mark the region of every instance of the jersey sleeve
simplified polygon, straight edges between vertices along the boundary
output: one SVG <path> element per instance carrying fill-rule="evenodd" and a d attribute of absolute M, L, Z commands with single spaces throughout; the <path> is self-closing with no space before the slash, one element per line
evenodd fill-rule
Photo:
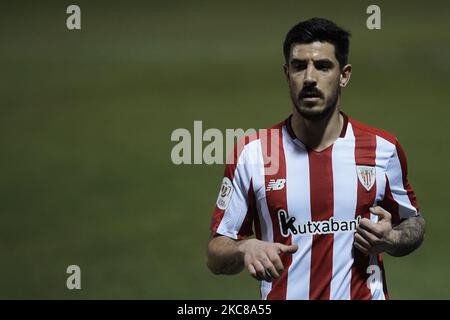
<path fill-rule="evenodd" d="M 412 188 L 408 180 L 407 162 L 405 152 L 397 140 L 395 146 L 395 147 L 387 165 L 386 172 L 386 189 L 384 199 L 381 206 L 383 207 L 392 214 L 392 220 L 393 224 L 397 224 L 401 221 L 410 217 L 420 216 L 420 212 L 415 193 Z"/>
<path fill-rule="evenodd" d="M 252 227 L 256 212 L 255 205 L 251 167 L 248 161 L 247 152 L 249 148 L 244 148 L 240 155 L 236 157 L 234 163 L 226 164 L 224 175 L 212 217 L 210 227 L 212 235 L 220 234 L 238 240 L 245 239 L 253 234 L 253 229 Z"/>

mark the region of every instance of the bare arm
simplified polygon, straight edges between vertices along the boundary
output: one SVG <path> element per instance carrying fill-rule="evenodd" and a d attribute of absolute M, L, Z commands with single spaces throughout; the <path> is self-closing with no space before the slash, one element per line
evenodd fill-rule
<path fill-rule="evenodd" d="M 240 240 L 236 240 L 220 235 L 210 239 L 207 252 L 207 267 L 215 274 L 236 274 L 242 271 L 246 267 L 250 274 L 256 279 L 270 281 L 280 276 L 284 270 L 279 254 L 292 254 L 298 249 L 298 245 L 285 245 L 278 243 L 273 243 L 254 239 Z"/>
<path fill-rule="evenodd" d="M 386 252 L 392 256 L 399 257 L 407 255 L 415 250 L 420 246 L 424 239 L 425 229 L 425 220 L 421 217 L 411 217 L 401 222 L 398 226 L 394 227 L 391 233 L 391 245 L 387 248 Z"/>
<path fill-rule="evenodd" d="M 215 274 L 236 274 L 242 271 L 244 267 L 244 263 L 243 256 L 238 247 L 238 241 L 232 239 L 225 236 L 217 236 L 210 239 L 208 246 L 207 255 L 207 265 L 210 270 Z"/>
<path fill-rule="evenodd" d="M 357 229 L 355 236 L 355 247 L 366 254 L 375 254 L 385 252 L 392 256 L 399 257 L 404 256 L 412 252 L 420 246 L 423 241 L 425 232 L 425 220 L 421 217 L 411 217 L 402 221 L 399 225 L 392 227 L 391 220 L 391 214 L 379 206 L 370 209 L 372 213 L 381 217 L 376 224 L 368 219 L 362 219 Z"/>

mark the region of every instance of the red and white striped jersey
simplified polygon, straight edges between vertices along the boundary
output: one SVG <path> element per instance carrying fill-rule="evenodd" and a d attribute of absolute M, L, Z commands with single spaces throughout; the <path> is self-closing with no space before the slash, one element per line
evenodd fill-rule
<path fill-rule="evenodd" d="M 344 118 L 344 125 L 339 138 L 331 146 L 320 152 L 309 149 L 295 137 L 290 126 L 290 118 L 275 126 L 251 137 L 246 137 L 241 147 L 235 147 L 234 162 L 226 165 L 223 181 L 211 222 L 211 231 L 235 239 L 245 239 L 255 233 L 258 239 L 286 244 L 297 243 L 299 248 L 296 253 L 288 255 L 282 254 L 281 259 L 285 269 L 281 277 L 271 282 L 261 281 L 261 299 L 387 299 L 388 295 L 381 255 L 365 256 L 353 247 L 355 227 L 363 216 L 377 222 L 377 216 L 370 213 L 369 208 L 377 204 L 391 213 L 394 226 L 406 218 L 420 215 L 415 195 L 407 179 L 407 168 L 405 155 L 396 138 L 387 132 L 364 125 L 342 114 Z"/>

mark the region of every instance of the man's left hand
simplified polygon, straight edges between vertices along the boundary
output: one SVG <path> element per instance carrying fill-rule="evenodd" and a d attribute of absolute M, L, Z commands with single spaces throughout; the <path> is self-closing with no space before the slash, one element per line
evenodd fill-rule
<path fill-rule="evenodd" d="M 373 222 L 369 219 L 365 218 L 361 219 L 359 226 L 356 229 L 354 245 L 356 248 L 365 254 L 376 254 L 384 252 L 389 252 L 394 244 L 394 238 L 397 232 L 397 231 L 392 228 L 391 218 L 393 218 L 389 212 L 378 206 L 370 208 L 371 213 L 379 217 L 378 222 Z"/>

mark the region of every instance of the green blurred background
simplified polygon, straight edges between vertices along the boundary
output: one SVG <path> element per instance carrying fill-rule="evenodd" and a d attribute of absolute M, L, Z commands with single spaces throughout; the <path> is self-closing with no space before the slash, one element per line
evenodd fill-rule
<path fill-rule="evenodd" d="M 353 33 L 350 56 L 354 71 L 350 85 L 343 93 L 343 110 L 356 119 L 392 132 L 398 136 L 408 155 L 410 181 L 415 189 L 428 222 L 426 241 L 420 250 L 404 258 L 385 258 L 390 292 L 394 299 L 414 298 L 435 299 L 450 298 L 449 199 L 449 119 L 450 41 L 449 2 L 443 1 L 377 1 L 381 8 L 382 29 L 374 32 L 366 28 L 366 8 L 372 1 L 308 1 L 148 1 L 144 2 L 114 1 L 76 1 L 82 12 L 82 31 L 69 31 L 66 27 L 66 7 L 73 2 L 1 2 L 0 7 L 0 151 L 0 298 L 111 298 L 166 299 L 259 298 L 257 283 L 244 273 L 235 277 L 211 275 L 204 264 L 210 218 L 222 177 L 223 165 L 173 165 L 170 158 L 172 131 L 177 128 L 193 129 L 193 120 L 203 120 L 203 128 L 263 128 L 282 120 L 290 113 L 291 105 L 281 66 L 283 62 L 281 47 L 286 31 L 297 21 L 316 16 L 332 19 Z M 72 263 L 82 268 L 82 290 L 66 290 L 66 269 Z"/>

